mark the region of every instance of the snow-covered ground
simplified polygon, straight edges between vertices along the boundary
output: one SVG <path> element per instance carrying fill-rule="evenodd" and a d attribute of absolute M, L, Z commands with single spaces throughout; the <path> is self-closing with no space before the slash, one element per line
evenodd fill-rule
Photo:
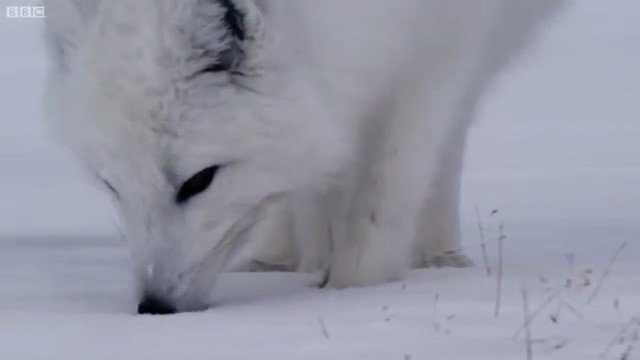
<path fill-rule="evenodd" d="M 0 359 L 409 359 L 526 359 L 522 289 L 526 289 L 530 312 L 532 346 L 535 359 L 626 359 L 640 359 L 640 298 L 640 108 L 640 26 L 636 23 L 640 8 L 638 0 L 583 0 L 557 18 L 527 59 L 502 78 L 484 104 L 470 143 L 461 208 L 467 252 L 478 260 L 478 268 L 461 270 L 424 270 L 411 273 L 404 281 L 379 287 L 339 291 L 313 289 L 314 277 L 289 274 L 233 274 L 223 278 L 218 306 L 204 313 L 164 317 L 135 316 L 126 251 L 115 230 L 116 219 L 106 197 L 89 187 L 69 155 L 48 140 L 41 104 L 46 62 L 39 36 L 39 20 L 0 20 L 0 219 Z M 504 275 L 500 316 L 494 317 L 497 280 L 496 272 L 498 224 L 504 222 Z M 486 277 L 481 262 L 475 207 L 479 207 L 488 242 L 492 277 Z M 0 6 L 26 4 L 27 0 L 0 0 Z"/>
<path fill-rule="evenodd" d="M 623 342 L 610 348 L 607 359 L 618 359 L 632 342 L 632 332 L 640 330 L 640 318 L 623 334 L 620 329 L 640 313 L 640 273 L 637 266 L 616 265 L 591 304 L 587 303 L 602 275 L 604 263 L 590 269 L 578 259 L 573 270 L 568 262 L 552 268 L 546 266 L 533 270 L 506 269 L 500 317 L 494 318 L 496 277 L 487 278 L 480 269 L 456 270 L 426 270 L 413 273 L 404 281 L 374 288 L 337 291 L 311 289 L 311 277 L 286 274 L 253 274 L 228 276 L 218 290 L 223 295 L 218 306 L 208 312 L 164 317 L 135 316 L 131 314 L 135 304 L 128 290 L 128 276 L 123 250 L 109 239 L 53 240 L 47 238 L 26 240 L 3 245 L 0 274 L 4 286 L 0 290 L 0 358 L 9 359 L 346 359 L 525 359 L 525 332 L 519 331 L 525 321 L 520 289 L 526 287 L 530 305 L 532 344 L 537 359 L 598 359 L 620 333 Z"/>

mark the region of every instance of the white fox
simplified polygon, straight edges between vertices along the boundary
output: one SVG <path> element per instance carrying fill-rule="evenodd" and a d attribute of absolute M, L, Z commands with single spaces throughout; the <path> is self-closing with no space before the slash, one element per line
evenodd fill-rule
<path fill-rule="evenodd" d="M 560 4 L 554 0 L 48 0 L 46 34 L 55 59 L 48 94 L 62 140 L 77 153 L 92 175 L 111 193 L 120 212 L 131 247 L 139 289 L 139 313 L 169 313 L 207 308 L 218 273 L 228 269 L 253 238 L 269 235 L 249 231 L 266 217 L 273 204 L 291 204 L 295 218 L 299 268 L 310 271 L 326 264 L 331 287 L 367 286 L 400 278 L 407 269 L 431 264 L 463 266 L 470 262 L 459 250 L 458 203 L 464 143 L 478 101 L 490 81 L 526 44 L 540 23 Z"/>

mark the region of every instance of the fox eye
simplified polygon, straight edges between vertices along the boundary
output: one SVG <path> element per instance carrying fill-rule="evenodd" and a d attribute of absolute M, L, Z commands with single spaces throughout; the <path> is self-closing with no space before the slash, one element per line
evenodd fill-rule
<path fill-rule="evenodd" d="M 229 65 L 224 63 L 220 63 L 216 62 L 207 66 L 200 71 L 200 73 L 216 73 L 226 71 L 230 69 Z"/>
<path fill-rule="evenodd" d="M 233 49 L 229 49 L 220 53 L 217 57 L 216 61 L 208 65 L 203 68 L 198 72 L 199 74 L 208 73 L 216 73 L 228 71 L 232 69 L 237 61 L 237 57 Z"/>
<path fill-rule="evenodd" d="M 219 165 L 214 165 L 198 172 L 182 184 L 176 195 L 175 200 L 177 204 L 183 204 L 193 197 L 205 191 L 211 184 L 220 167 Z"/>

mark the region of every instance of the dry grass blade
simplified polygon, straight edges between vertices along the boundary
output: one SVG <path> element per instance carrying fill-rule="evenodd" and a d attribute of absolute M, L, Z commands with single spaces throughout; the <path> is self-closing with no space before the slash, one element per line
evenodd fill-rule
<path fill-rule="evenodd" d="M 318 322 L 321 328 L 322 332 L 324 338 L 329 339 L 330 337 L 330 336 L 327 329 L 323 319 L 320 317 L 319 319 L 318 317 Z"/>
<path fill-rule="evenodd" d="M 502 222 L 499 227 L 498 242 L 498 258 L 497 279 L 496 296 L 496 300 L 494 312 L 494 317 L 498 317 L 500 313 L 501 302 L 502 296 L 502 289 L 503 267 L 503 243 L 507 236 L 504 233 L 504 226 Z"/>
<path fill-rule="evenodd" d="M 622 252 L 628 244 L 627 240 L 620 245 L 620 246 L 610 261 L 607 265 L 594 290 L 588 299 L 587 304 L 589 304 L 596 298 L 600 291 L 604 283 L 609 275 L 612 268 L 615 263 Z"/>
<path fill-rule="evenodd" d="M 609 343 L 603 352 L 602 351 L 601 357 L 605 357 L 612 349 L 615 345 L 619 343 L 623 343 L 629 332 L 635 327 L 640 327 L 640 317 L 633 317 L 631 320 L 624 324 L 616 335 Z"/>
<path fill-rule="evenodd" d="M 639 330 L 635 329 L 629 342 L 623 354 L 621 355 L 620 360 L 630 360 L 631 353 L 632 353 L 635 347 L 637 341 L 640 340 L 640 336 L 638 331 Z"/>
<path fill-rule="evenodd" d="M 485 231 L 484 227 L 482 223 L 480 213 L 478 208 L 476 205 L 475 209 L 477 221 L 477 224 L 481 242 L 480 247 L 481 245 L 483 261 L 485 268 L 488 278 L 491 274 L 491 267 L 489 266 L 487 250 L 486 242 Z"/>
<path fill-rule="evenodd" d="M 530 322 L 526 320 L 529 319 L 529 306 L 527 290 L 523 287 L 522 292 L 523 309 L 525 322 L 525 330 L 526 352 L 526 360 L 533 360 L 532 340 Z"/>
<path fill-rule="evenodd" d="M 564 300 L 560 302 L 560 306 L 561 306 L 567 309 L 574 314 L 577 318 L 581 319 L 585 318 L 584 317 L 581 312 L 580 312 L 573 306 Z"/>
<path fill-rule="evenodd" d="M 516 332 L 513 337 L 517 338 L 523 330 L 530 325 L 533 320 L 550 304 L 559 296 L 561 291 L 558 290 L 551 295 L 529 316 L 525 320 L 523 324 Z"/>

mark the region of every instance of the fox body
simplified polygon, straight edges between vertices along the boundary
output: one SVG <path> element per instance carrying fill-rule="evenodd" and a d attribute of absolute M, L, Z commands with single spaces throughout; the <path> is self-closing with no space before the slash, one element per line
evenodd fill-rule
<path fill-rule="evenodd" d="M 557 7 L 557 0 L 323 0 L 86 0 L 50 0 L 47 4 L 47 36 L 54 59 L 49 94 L 58 134 L 78 155 L 97 182 L 112 194 L 130 244 L 143 312 L 183 311 L 207 308 L 217 275 L 233 266 L 235 259 L 256 239 L 271 236 L 258 225 L 267 221 L 275 205 L 293 213 L 295 242 L 297 262 L 302 271 L 328 267 L 331 287 L 365 286 L 399 278 L 408 267 L 435 264 L 465 265 L 469 262 L 459 251 L 458 200 L 465 139 L 476 105 L 488 83 L 522 50 L 541 21 Z"/>

